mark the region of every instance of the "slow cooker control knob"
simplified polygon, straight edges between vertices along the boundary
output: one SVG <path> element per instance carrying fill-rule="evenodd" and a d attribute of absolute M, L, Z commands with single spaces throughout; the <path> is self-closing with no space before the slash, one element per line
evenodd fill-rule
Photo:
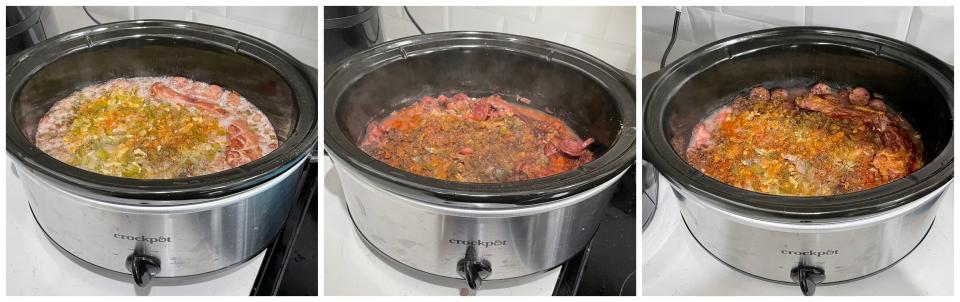
<path fill-rule="evenodd" d="M 457 266 L 457 273 L 466 280 L 471 290 L 476 290 L 480 287 L 482 280 L 487 278 L 493 270 L 488 260 L 480 259 L 476 254 L 476 250 L 474 246 L 468 246 L 466 253 L 464 258 L 458 261 Z"/>
<path fill-rule="evenodd" d="M 144 255 L 133 254 L 128 257 L 126 264 L 127 268 L 133 275 L 135 283 L 140 287 L 146 287 L 149 282 L 160 272 L 160 261 L 155 257 Z"/>
<path fill-rule="evenodd" d="M 825 272 L 822 268 L 802 266 L 793 269 L 791 272 L 792 279 L 799 284 L 801 290 L 805 296 L 810 296 L 814 295 L 816 289 L 816 285 L 824 281 L 825 279 Z"/>

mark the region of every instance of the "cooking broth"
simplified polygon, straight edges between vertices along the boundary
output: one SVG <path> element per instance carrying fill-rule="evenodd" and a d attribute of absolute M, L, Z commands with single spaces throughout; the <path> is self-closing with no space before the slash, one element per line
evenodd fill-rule
<path fill-rule="evenodd" d="M 36 136 L 36 144 L 42 151 L 63 162 L 89 171 L 112 176 L 149 179 L 164 179 L 197 176 L 217 172 L 239 166 L 262 157 L 278 148 L 278 140 L 272 124 L 262 112 L 236 92 L 225 90 L 221 87 L 180 77 L 139 77 L 114 79 L 101 84 L 88 86 L 55 103 L 40 120 Z"/>

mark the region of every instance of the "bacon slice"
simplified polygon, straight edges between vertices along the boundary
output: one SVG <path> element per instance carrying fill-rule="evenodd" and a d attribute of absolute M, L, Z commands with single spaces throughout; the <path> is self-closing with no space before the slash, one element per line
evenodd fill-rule
<path fill-rule="evenodd" d="M 245 164 L 258 158 L 263 154 L 257 134 L 251 131 L 247 123 L 239 119 L 235 119 L 227 128 L 230 142 L 227 148 L 227 160 L 231 167 L 236 167 Z"/>
<path fill-rule="evenodd" d="M 198 99 L 188 95 L 182 94 L 158 82 L 151 86 L 150 90 L 151 96 L 168 101 L 193 106 L 204 111 L 215 117 L 221 118 L 226 116 L 229 113 L 224 109 L 216 104 L 206 101 Z"/>
<path fill-rule="evenodd" d="M 594 138 L 589 138 L 581 142 L 579 139 L 567 139 L 561 142 L 558 148 L 561 152 L 573 157 L 578 157 L 582 155 L 587 147 L 594 142 Z"/>

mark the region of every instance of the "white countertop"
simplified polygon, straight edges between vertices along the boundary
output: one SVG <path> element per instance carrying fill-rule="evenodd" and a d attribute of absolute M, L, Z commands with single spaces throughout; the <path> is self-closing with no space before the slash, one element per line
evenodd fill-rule
<path fill-rule="evenodd" d="M 643 233 L 642 295 L 802 295 L 798 286 L 791 286 L 762 281 L 733 270 L 709 255 L 694 239 L 682 222 L 676 200 L 662 175 L 659 181 L 657 212 Z M 817 287 L 815 295 L 953 295 L 954 223 L 953 185 L 949 186 L 944 194 L 935 223 L 927 236 L 917 249 L 891 268 L 862 280 L 835 285 Z"/>
<path fill-rule="evenodd" d="M 12 159 L 7 154 L 6 177 L 6 243 L 6 295 L 249 295 L 265 254 L 263 251 L 250 261 L 229 269 L 198 278 L 182 279 L 154 279 L 149 288 L 138 288 L 131 279 L 115 279 L 113 275 L 107 276 L 83 267 L 58 249 L 45 236 L 34 219 L 29 209 L 25 192 L 16 176 L 12 173 L 10 167 Z"/>
<path fill-rule="evenodd" d="M 324 216 L 323 220 L 324 238 L 324 295 L 460 295 L 461 289 L 443 280 L 425 280 L 408 275 L 394 268 L 367 248 L 360 237 L 347 212 L 339 177 L 329 157 L 325 155 L 322 163 Z M 491 282 L 484 282 L 476 295 L 551 295 L 560 273 L 559 267 L 551 271 L 518 280 Z M 465 280 L 462 287 L 466 287 Z"/>

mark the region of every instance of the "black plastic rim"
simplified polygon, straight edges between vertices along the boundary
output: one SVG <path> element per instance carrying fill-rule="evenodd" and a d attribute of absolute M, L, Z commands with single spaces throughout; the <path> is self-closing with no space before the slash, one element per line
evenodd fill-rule
<path fill-rule="evenodd" d="M 464 207 L 474 207 L 528 205 L 547 202 L 567 197 L 597 186 L 615 177 L 635 161 L 636 129 L 634 88 L 625 83 L 624 75 L 608 64 L 579 50 L 540 39 L 499 33 L 481 32 L 443 32 L 399 39 L 365 50 L 343 61 L 325 77 L 324 104 L 324 144 L 328 151 L 381 186 L 395 193 L 420 200 Z M 538 179 L 492 184 L 467 183 L 439 180 L 417 175 L 392 167 L 369 156 L 356 146 L 355 138 L 348 137 L 338 124 L 334 114 L 341 94 L 355 81 L 380 67 L 409 57 L 428 54 L 435 51 L 457 48 L 486 48 L 499 51 L 514 52 L 540 57 L 569 67 L 585 74 L 608 91 L 617 104 L 622 122 L 616 139 L 605 153 L 593 161 L 574 170 Z"/>
<path fill-rule="evenodd" d="M 272 44 L 249 35 L 224 28 L 190 22 L 162 20 L 134 20 L 97 25 L 68 32 L 47 40 L 7 60 L 7 151 L 23 164 L 60 184 L 103 195 L 140 200 L 129 202 L 139 205 L 170 205 L 190 200 L 220 197 L 247 189 L 269 180 L 293 167 L 315 147 L 317 139 L 317 93 L 316 72 Z M 274 151 L 254 161 L 239 167 L 211 174 L 179 179 L 145 180 L 107 176 L 70 166 L 42 152 L 23 135 L 12 114 L 12 105 L 20 90 L 38 70 L 59 58 L 92 47 L 110 47 L 109 41 L 128 39 L 149 39 L 153 37 L 170 37 L 195 41 L 245 55 L 273 69 L 287 81 L 296 99 L 298 116 L 291 136 Z"/>
<path fill-rule="evenodd" d="M 931 55 L 913 46 L 895 39 L 858 31 L 823 27 L 784 27 L 746 33 L 717 41 L 700 48 L 679 59 L 663 70 L 648 92 L 644 91 L 643 134 L 643 158 L 655 165 L 658 171 L 684 188 L 701 196 L 703 200 L 726 210 L 755 217 L 781 219 L 805 222 L 853 217 L 882 212 L 911 202 L 940 188 L 953 179 L 953 132 L 945 148 L 921 169 L 904 178 L 872 189 L 841 195 L 810 197 L 795 197 L 764 194 L 733 187 L 705 175 L 691 166 L 674 151 L 664 133 L 662 109 L 682 84 L 667 83 L 671 76 L 690 78 L 696 74 L 676 75 L 679 68 L 696 66 L 701 72 L 718 63 L 755 50 L 743 47 L 741 43 L 758 39 L 777 40 L 765 47 L 794 44 L 807 44 L 826 43 L 870 51 L 883 58 L 907 64 L 925 73 L 938 87 L 951 111 L 951 124 L 953 104 L 953 72 L 950 66 Z M 713 64 L 693 63 L 703 58 L 714 58 Z"/>

